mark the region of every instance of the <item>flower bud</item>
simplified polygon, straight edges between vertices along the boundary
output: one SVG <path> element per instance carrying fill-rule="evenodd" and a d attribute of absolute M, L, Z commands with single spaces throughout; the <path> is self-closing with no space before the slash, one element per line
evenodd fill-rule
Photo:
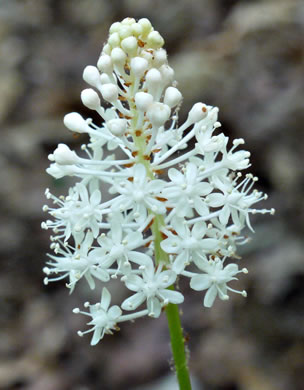
<path fill-rule="evenodd" d="M 127 25 L 121 25 L 121 26 L 118 32 L 121 39 L 124 39 L 132 35 L 132 33 L 131 26 Z"/>
<path fill-rule="evenodd" d="M 145 71 L 147 70 L 149 65 L 147 60 L 143 58 L 139 57 L 135 57 L 131 59 L 131 65 L 130 63 L 131 69 L 131 70 L 136 77 L 141 77 L 143 76 Z"/>
<path fill-rule="evenodd" d="M 108 74 L 112 74 L 113 70 L 113 66 L 111 58 L 109 55 L 108 55 L 105 54 L 100 56 L 98 62 L 97 61 L 97 66 L 100 71 L 105 73 Z"/>
<path fill-rule="evenodd" d="M 105 44 L 102 50 L 102 54 L 109 55 L 111 54 L 112 48 L 108 43 L 106 44 Z"/>
<path fill-rule="evenodd" d="M 138 23 L 133 23 L 131 26 L 132 34 L 137 37 L 142 34 L 143 28 L 142 30 L 142 26 Z"/>
<path fill-rule="evenodd" d="M 111 57 L 114 64 L 120 66 L 124 66 L 126 59 L 126 53 L 120 48 L 114 48 L 111 53 Z"/>
<path fill-rule="evenodd" d="M 150 105 L 147 111 L 147 116 L 153 126 L 158 127 L 162 126 L 169 119 L 171 112 L 170 108 L 168 105 L 161 103 L 152 103 L 154 104 Z"/>
<path fill-rule="evenodd" d="M 115 32 L 111 34 L 108 39 L 108 43 L 112 48 L 119 47 L 120 45 L 121 40 L 118 32 Z"/>
<path fill-rule="evenodd" d="M 174 71 L 171 67 L 166 64 L 163 64 L 159 69 L 160 72 L 162 76 L 163 83 L 166 85 L 171 84 L 174 79 Z"/>
<path fill-rule="evenodd" d="M 127 124 L 127 121 L 124 119 L 112 119 L 107 122 L 107 126 L 111 133 L 116 136 L 121 136 L 125 133 Z"/>
<path fill-rule="evenodd" d="M 110 34 L 115 33 L 113 32 L 118 32 L 121 26 L 121 23 L 120 22 L 116 22 L 112 24 L 109 30 Z"/>
<path fill-rule="evenodd" d="M 150 48 L 157 49 L 161 48 L 164 44 L 164 40 L 158 31 L 153 31 L 149 33 L 147 39 L 147 43 Z"/>
<path fill-rule="evenodd" d="M 52 163 L 49 168 L 45 169 L 47 170 L 45 171 L 56 179 L 59 179 L 63 177 L 68 175 L 72 176 L 74 173 L 75 172 L 72 166 L 60 165 L 56 163 Z"/>
<path fill-rule="evenodd" d="M 178 89 L 174 87 L 168 87 L 165 92 L 164 101 L 164 103 L 168 105 L 171 109 L 172 108 L 176 106 L 180 103 L 182 99 L 182 95 Z"/>
<path fill-rule="evenodd" d="M 85 82 L 92 86 L 96 87 L 100 85 L 100 74 L 96 66 L 89 65 L 87 66 L 86 66 L 83 72 L 83 78 Z"/>
<path fill-rule="evenodd" d="M 98 110 L 96 109 L 100 108 L 100 99 L 98 95 L 93 89 L 89 88 L 84 90 L 81 92 L 81 99 L 83 104 L 90 109 L 94 110 Z"/>
<path fill-rule="evenodd" d="M 152 28 L 151 22 L 146 18 L 143 18 L 138 21 L 138 24 L 140 24 L 142 28 L 142 34 L 143 36 L 147 36 L 150 32 Z"/>
<path fill-rule="evenodd" d="M 122 20 L 121 24 L 126 25 L 132 25 L 136 22 L 134 18 L 128 17 L 126 17 L 126 18 Z"/>
<path fill-rule="evenodd" d="M 165 50 L 161 48 L 154 52 L 154 63 L 156 67 L 159 67 L 167 62 L 167 55 L 166 50 Z"/>
<path fill-rule="evenodd" d="M 157 88 L 161 85 L 162 81 L 162 76 L 160 72 L 157 69 L 153 68 L 151 69 L 150 69 L 146 75 L 146 84 L 148 88 L 149 92 L 153 94 Z"/>
<path fill-rule="evenodd" d="M 108 75 L 109 74 L 103 73 L 102 73 L 100 77 L 100 82 L 103 86 L 103 84 L 108 84 L 112 83 Z"/>
<path fill-rule="evenodd" d="M 84 133 L 87 132 L 88 126 L 87 122 L 85 120 L 79 113 L 73 112 L 72 113 L 66 114 L 64 117 L 64 125 L 70 130 L 74 132 L 80 133 Z"/>
<path fill-rule="evenodd" d="M 187 121 L 188 121 L 191 123 L 196 123 L 200 121 L 205 118 L 208 114 L 208 110 L 205 104 L 201 103 L 197 103 L 195 104 L 194 104 L 188 115 Z"/>
<path fill-rule="evenodd" d="M 51 161 L 55 161 L 57 164 L 62 165 L 70 165 L 74 164 L 78 162 L 78 158 L 75 152 L 71 150 L 70 149 L 67 145 L 60 143 L 62 144 L 58 144 L 58 145 L 54 152 L 48 156 L 49 160 Z"/>
<path fill-rule="evenodd" d="M 116 101 L 118 98 L 118 89 L 116 85 L 112 84 L 105 84 L 101 86 L 100 89 L 103 99 L 111 103 Z"/>
<path fill-rule="evenodd" d="M 153 102 L 153 97 L 151 94 L 143 92 L 139 92 L 135 94 L 135 102 L 137 109 L 141 111 L 146 112 L 148 108 Z"/>
<path fill-rule="evenodd" d="M 135 56 L 137 53 L 138 46 L 137 44 L 137 40 L 134 36 L 130 36 L 122 40 L 121 45 L 122 49 L 130 56 Z"/>

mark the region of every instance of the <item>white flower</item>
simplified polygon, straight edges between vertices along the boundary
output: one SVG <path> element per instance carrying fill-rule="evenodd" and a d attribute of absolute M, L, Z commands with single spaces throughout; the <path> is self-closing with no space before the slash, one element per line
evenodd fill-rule
<path fill-rule="evenodd" d="M 172 264 L 172 270 L 179 274 L 184 270 L 185 266 L 189 264 L 193 256 L 216 252 L 218 248 L 219 244 L 218 240 L 214 238 L 209 238 L 206 236 L 207 230 L 207 225 L 203 222 L 198 222 L 194 224 L 191 230 L 180 218 L 176 218 L 171 222 L 175 229 L 174 233 L 167 231 L 168 237 L 161 242 L 161 248 L 168 253 L 177 255 Z"/>
<path fill-rule="evenodd" d="M 91 250 L 93 242 L 93 236 L 91 232 L 88 232 L 84 240 L 77 247 L 73 253 L 67 244 L 60 247 L 59 245 L 55 245 L 55 253 L 60 255 L 49 255 L 51 260 L 44 269 L 45 274 L 47 275 L 44 281 L 46 283 L 63 279 L 67 277 L 69 278 L 69 282 L 67 286 L 72 293 L 78 281 L 84 276 L 92 290 L 95 288 L 95 282 L 93 278 L 94 277 L 104 282 L 109 281 L 109 274 L 107 268 L 99 264 L 100 259 L 96 256 L 96 252 Z M 51 273 L 55 275 L 61 274 L 62 275 L 50 278 Z"/>
<path fill-rule="evenodd" d="M 69 195 L 62 199 L 53 199 L 62 207 L 50 209 L 50 214 L 57 220 L 47 223 L 48 227 L 55 228 L 57 232 L 61 232 L 66 241 L 71 235 L 83 237 L 85 229 L 90 228 L 92 231 L 95 239 L 99 233 L 99 224 L 102 219 L 102 215 L 100 207 L 101 197 L 101 192 L 97 189 L 89 196 L 86 186 L 82 183 L 77 183 L 74 187 L 69 190 Z"/>
<path fill-rule="evenodd" d="M 180 292 L 169 290 L 168 287 L 172 285 L 176 280 L 176 276 L 175 272 L 168 270 L 162 271 L 162 266 L 159 266 L 155 272 L 153 262 L 151 261 L 146 265 L 140 267 L 142 271 L 142 276 L 134 275 L 136 274 L 124 276 L 122 279 L 129 290 L 137 292 L 135 294 L 125 300 L 122 304 L 122 308 L 125 310 L 134 310 L 144 302 L 147 301 L 147 305 L 149 316 L 157 318 L 160 315 L 162 306 L 166 305 L 170 303 L 178 304 L 183 302 L 184 298 Z"/>
<path fill-rule="evenodd" d="M 116 198 L 113 203 L 112 207 L 113 211 L 119 209 L 123 211 L 131 209 L 136 213 L 145 218 L 148 208 L 157 214 L 163 214 L 167 211 L 162 201 L 158 200 L 157 197 L 161 197 L 161 191 L 164 186 L 164 182 L 161 180 L 150 180 L 147 176 L 146 170 L 143 164 L 136 164 L 133 169 L 131 179 L 113 183 L 113 188 L 121 195 Z"/>
<path fill-rule="evenodd" d="M 99 303 L 92 305 L 88 305 L 90 313 L 82 312 L 77 308 L 72 311 L 76 314 L 81 313 L 89 316 L 93 319 L 87 324 L 93 327 L 87 331 L 83 332 L 78 332 L 78 336 L 82 336 L 87 333 L 94 332 L 91 342 L 91 345 L 96 345 L 104 336 L 104 334 L 113 334 L 113 330 L 117 330 L 117 322 L 119 322 L 120 317 L 122 313 L 121 309 L 117 305 L 110 307 L 111 296 L 108 290 L 104 287 L 102 291 L 101 299 Z"/>
<path fill-rule="evenodd" d="M 147 241 L 143 239 L 143 237 L 141 233 L 137 231 L 132 231 L 128 233 L 124 232 L 122 228 L 122 220 L 118 214 L 111 217 L 111 234 L 108 236 L 102 235 L 98 238 L 98 242 L 100 245 L 100 249 L 96 249 L 96 253 L 99 252 L 101 257 L 100 264 L 104 267 L 111 267 L 116 260 L 117 264 L 117 273 L 121 272 L 125 274 L 129 273 L 131 269 L 130 261 L 140 265 L 146 264 L 151 259 L 143 253 L 133 250 L 144 245 Z"/>
<path fill-rule="evenodd" d="M 204 300 L 204 307 L 211 307 L 213 304 L 217 295 L 223 300 L 228 300 L 227 290 L 239 293 L 246 297 L 246 292 L 244 291 L 240 292 L 231 288 L 232 287 L 227 286 L 227 283 L 233 280 L 238 280 L 235 276 L 239 273 L 247 273 L 247 269 L 239 270 L 237 264 L 229 264 L 224 267 L 223 263 L 224 262 L 217 258 L 208 262 L 204 259 L 196 262 L 200 269 L 206 273 L 202 274 L 199 274 L 192 277 L 190 283 L 191 288 L 198 291 L 207 290 Z"/>
<path fill-rule="evenodd" d="M 192 209 L 194 208 L 199 215 L 206 215 L 209 213 L 209 209 L 202 196 L 208 195 L 212 190 L 214 188 L 207 182 L 201 182 L 198 169 L 193 163 L 189 163 L 186 168 L 184 174 L 173 168 L 169 168 L 168 175 L 171 181 L 165 188 L 163 191 L 163 196 L 168 199 L 168 205 L 175 208 L 177 217 L 192 216 Z"/>

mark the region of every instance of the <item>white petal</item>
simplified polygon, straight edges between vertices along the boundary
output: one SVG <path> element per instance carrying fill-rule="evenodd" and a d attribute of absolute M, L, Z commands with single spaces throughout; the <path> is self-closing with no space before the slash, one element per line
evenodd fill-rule
<path fill-rule="evenodd" d="M 208 290 L 206 293 L 204 300 L 204 306 L 206 307 L 210 307 L 212 306 L 217 295 L 217 289 L 215 285 L 212 285 Z"/>
<path fill-rule="evenodd" d="M 160 245 L 163 250 L 168 253 L 179 253 L 180 251 L 180 240 L 176 235 L 176 238 L 168 238 L 162 241 Z"/>
<path fill-rule="evenodd" d="M 190 282 L 190 287 L 195 290 L 197 291 L 201 291 L 209 288 L 211 284 L 210 279 L 210 277 L 206 274 L 202 274 L 204 275 L 197 275 L 193 276 Z"/>
<path fill-rule="evenodd" d="M 94 332 L 93 335 L 91 342 L 92 347 L 93 346 L 97 344 L 103 337 L 104 333 L 104 328 L 98 327 L 97 327 Z"/>
<path fill-rule="evenodd" d="M 100 204 L 101 200 L 101 192 L 99 190 L 95 190 L 92 194 L 90 198 L 90 203 L 95 206 Z"/>
<path fill-rule="evenodd" d="M 169 301 L 171 303 L 175 304 L 179 304 L 183 302 L 184 300 L 184 296 L 179 292 L 166 289 L 167 290 L 162 290 L 160 291 L 161 295 L 162 298 Z"/>
<path fill-rule="evenodd" d="M 230 215 L 230 209 L 228 205 L 225 205 L 221 211 L 219 217 L 219 221 L 225 226 L 227 225 Z"/>
<path fill-rule="evenodd" d="M 135 294 L 123 301 L 122 306 L 121 304 L 122 309 L 127 310 L 134 310 L 144 302 L 146 298 L 145 294 L 142 292 L 138 292 Z"/>
<path fill-rule="evenodd" d="M 196 239 L 200 239 L 204 237 L 205 233 L 206 233 L 207 227 L 205 222 L 196 222 L 193 226 L 192 230 L 192 234 Z"/>
<path fill-rule="evenodd" d="M 116 306 L 113 306 L 109 309 L 108 314 L 108 315 L 110 319 L 115 321 L 121 316 L 122 312 L 119 306 L 115 305 Z"/>
<path fill-rule="evenodd" d="M 102 291 L 101 299 L 100 304 L 101 302 L 101 307 L 106 311 L 107 311 L 110 304 L 111 299 L 111 295 L 107 288 L 105 286 Z"/>
<path fill-rule="evenodd" d="M 143 283 L 143 280 L 137 275 L 128 275 L 127 280 L 126 278 L 125 284 L 126 286 L 129 290 L 137 292 L 139 290 Z"/>
<path fill-rule="evenodd" d="M 147 306 L 149 313 L 150 316 L 154 318 L 158 318 L 160 316 L 161 312 L 161 305 L 159 301 L 156 297 L 150 297 L 152 298 L 148 298 L 147 302 Z"/>
<path fill-rule="evenodd" d="M 178 170 L 174 168 L 170 168 L 168 172 L 168 177 L 169 177 L 171 181 L 177 184 L 183 184 L 184 182 L 184 178 L 183 174 L 178 171 Z"/>
<path fill-rule="evenodd" d="M 212 207 L 219 207 L 223 205 L 224 205 L 225 201 L 225 196 L 223 194 L 217 193 L 213 193 L 215 194 L 210 194 L 208 197 L 208 204 Z"/>

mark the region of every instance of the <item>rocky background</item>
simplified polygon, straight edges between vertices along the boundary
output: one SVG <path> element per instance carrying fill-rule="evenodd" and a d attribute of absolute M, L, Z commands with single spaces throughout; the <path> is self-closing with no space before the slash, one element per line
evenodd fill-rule
<path fill-rule="evenodd" d="M 73 308 L 86 299 L 87 287 L 83 283 L 71 297 L 63 284 L 42 285 L 42 270 L 49 244 L 49 232 L 40 230 L 45 187 L 65 193 L 67 182 L 56 183 L 44 173 L 48 163 L 47 156 L 60 141 L 76 147 L 85 140 L 75 138 L 63 127 L 62 116 L 69 111 L 86 112 L 80 104 L 80 91 L 86 87 L 81 77 L 83 68 L 88 64 L 95 64 L 111 23 L 129 16 L 137 18 L 148 17 L 165 38 L 170 64 L 175 70 L 184 99 L 181 117 L 185 116 L 188 108 L 197 100 L 220 107 L 220 120 L 227 135 L 244 138 L 252 156 L 252 172 L 259 177 L 258 188 L 269 193 L 269 199 L 262 207 L 276 207 L 276 216 L 259 216 L 254 223 L 256 232 L 250 244 L 242 249 L 243 265 L 249 269 L 249 275 L 240 279 L 239 286 L 248 290 L 248 299 L 233 295 L 229 302 L 217 302 L 211 310 L 203 309 L 201 295 L 190 291 L 187 286 L 182 286 L 186 295 L 182 319 L 188 340 L 191 370 L 197 390 L 304 390 L 304 166 L 303 162 L 304 146 L 304 2 L 300 0 L 111 0 L 0 0 L 0 265 L 0 389 L 53 390 L 172 390 L 177 388 L 172 374 L 166 318 L 138 320 L 135 324 L 124 324 L 120 333 L 106 337 L 96 348 L 89 347 L 89 338 L 78 338 L 76 331 L 84 328 L 84 319 L 70 313 Z M 114 299 L 120 300 L 122 292 L 114 285 Z"/>

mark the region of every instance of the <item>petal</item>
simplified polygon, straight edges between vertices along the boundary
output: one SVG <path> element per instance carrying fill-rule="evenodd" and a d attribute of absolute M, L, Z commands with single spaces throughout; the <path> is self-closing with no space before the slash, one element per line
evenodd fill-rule
<path fill-rule="evenodd" d="M 238 265 L 233 263 L 229 264 L 224 268 L 224 271 L 230 275 L 231 276 L 233 276 L 238 273 Z"/>
<path fill-rule="evenodd" d="M 111 295 L 107 288 L 105 286 L 102 291 L 101 299 L 100 304 L 101 302 L 101 308 L 107 311 L 109 307 L 111 299 Z"/>
<path fill-rule="evenodd" d="M 101 192 L 99 190 L 95 190 L 92 194 L 90 198 L 90 203 L 95 206 L 100 204 L 101 200 Z"/>
<path fill-rule="evenodd" d="M 158 318 L 160 316 L 161 312 L 161 305 L 159 300 L 155 297 L 149 297 L 147 301 L 147 306 L 149 313 L 148 315 L 154 318 Z"/>
<path fill-rule="evenodd" d="M 204 237 L 205 233 L 206 233 L 207 227 L 205 222 L 197 222 L 193 225 L 192 232 L 192 236 L 196 238 L 196 239 L 200 239 Z"/>
<path fill-rule="evenodd" d="M 95 288 L 95 283 L 94 279 L 93 279 L 91 274 L 88 272 L 86 272 L 85 275 L 84 275 L 88 283 L 91 290 L 94 290 Z"/>
<path fill-rule="evenodd" d="M 130 290 L 133 291 L 137 292 L 140 288 L 142 286 L 143 282 L 142 277 L 141 279 L 138 275 L 134 275 L 128 275 L 125 282 L 126 287 Z"/>
<path fill-rule="evenodd" d="M 197 167 L 192 163 L 188 163 L 187 167 L 186 168 L 186 180 L 188 184 L 194 184 L 196 180 L 197 176 Z"/>
<path fill-rule="evenodd" d="M 91 342 L 92 347 L 93 346 L 97 344 L 103 337 L 104 333 L 104 328 L 98 327 L 97 327 L 94 332 L 93 335 Z"/>
<path fill-rule="evenodd" d="M 146 179 L 146 170 L 143 164 L 136 164 L 134 167 L 133 174 L 135 179 L 136 178 L 137 180 L 136 185 L 140 187 L 143 187 L 145 183 Z"/>
<path fill-rule="evenodd" d="M 213 193 L 215 194 L 210 194 L 208 197 L 208 205 L 210 205 L 212 207 L 219 207 L 223 205 L 224 205 L 225 201 L 225 196 L 223 194 L 219 193 Z"/>
<path fill-rule="evenodd" d="M 204 306 L 206 307 L 210 307 L 212 306 L 217 295 L 217 290 L 216 285 L 212 285 L 208 290 L 205 295 L 204 302 Z"/>
<path fill-rule="evenodd" d="M 221 211 L 219 217 L 219 221 L 225 226 L 227 225 L 230 215 L 230 209 L 228 205 L 225 205 Z"/>
<path fill-rule="evenodd" d="M 195 189 L 196 193 L 202 196 L 205 195 L 209 194 L 212 190 L 213 188 L 209 183 L 205 182 L 202 182 L 195 185 Z"/>
<path fill-rule="evenodd" d="M 143 253 L 134 251 L 130 251 L 129 250 L 128 255 L 129 260 L 134 262 L 139 265 L 144 265 L 148 266 L 151 262 L 153 265 L 153 263 L 150 257 L 147 255 Z"/>
<path fill-rule="evenodd" d="M 159 288 L 166 288 L 171 285 L 176 281 L 176 277 L 177 277 L 176 273 L 170 270 L 168 270 L 161 272 L 159 276 L 158 274 L 157 281 L 159 283 Z"/>
<path fill-rule="evenodd" d="M 79 194 L 82 201 L 86 203 L 90 203 L 89 202 L 88 192 L 87 189 L 84 184 L 80 183 L 77 183 L 76 186 L 77 191 Z"/>
<path fill-rule="evenodd" d="M 161 247 L 165 252 L 170 253 L 179 253 L 181 249 L 180 240 L 178 236 L 173 237 L 175 238 L 168 238 L 162 241 L 161 242 Z"/>
<path fill-rule="evenodd" d="M 191 288 L 197 291 L 201 291 L 209 288 L 211 284 L 210 278 L 207 274 L 203 274 L 201 275 L 196 275 L 191 278 L 190 285 Z"/>
<path fill-rule="evenodd" d="M 189 255 L 189 251 L 182 251 L 176 258 L 172 266 L 172 270 L 177 274 L 180 274 L 183 270 L 184 272 L 186 262 L 188 261 Z"/>
<path fill-rule="evenodd" d="M 123 301 L 122 306 L 121 304 L 122 309 L 127 310 L 134 310 L 144 302 L 146 298 L 145 294 L 142 292 L 138 292 L 135 294 Z"/>
<path fill-rule="evenodd" d="M 125 238 L 127 242 L 128 241 L 127 247 L 130 249 L 133 249 L 141 246 L 143 241 L 142 234 L 139 232 L 137 231 L 129 233 Z"/>
<path fill-rule="evenodd" d="M 117 321 L 117 319 L 121 316 L 122 312 L 119 306 L 115 305 L 116 306 L 112 306 L 109 310 L 108 313 L 108 317 L 112 320 Z"/>
<path fill-rule="evenodd" d="M 200 248 L 207 251 L 211 251 L 215 250 L 218 246 L 219 241 L 215 239 L 209 238 L 205 239 L 203 239 L 200 243 Z"/>
<path fill-rule="evenodd" d="M 183 174 L 178 171 L 178 170 L 174 168 L 170 168 L 168 172 L 168 176 L 171 181 L 177 184 L 183 184 L 184 182 L 184 178 Z"/>
<path fill-rule="evenodd" d="M 179 304 L 183 302 L 184 301 L 184 297 L 180 292 L 176 291 L 168 290 L 169 289 L 164 289 L 159 292 L 162 299 L 166 300 L 173 304 Z"/>
<path fill-rule="evenodd" d="M 196 197 L 192 200 L 194 200 L 194 207 L 197 212 L 200 216 L 205 216 L 209 214 L 209 209 L 205 202 L 200 198 L 198 197 Z"/>

